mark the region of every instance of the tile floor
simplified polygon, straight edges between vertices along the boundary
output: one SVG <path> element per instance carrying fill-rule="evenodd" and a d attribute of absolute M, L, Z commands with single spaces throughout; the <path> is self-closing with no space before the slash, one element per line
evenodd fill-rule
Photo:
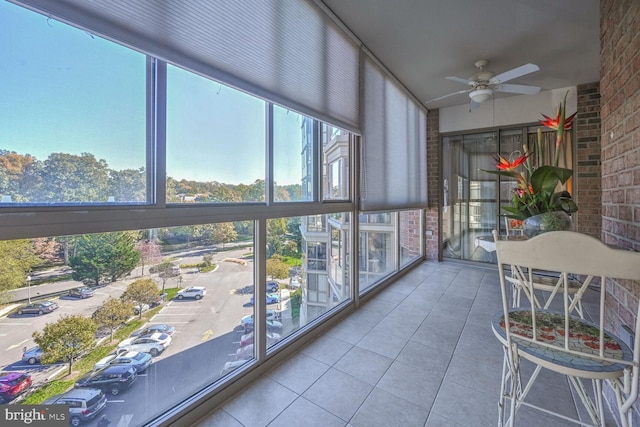
<path fill-rule="evenodd" d="M 344 321 L 300 351 L 292 358 L 275 368 L 200 422 L 197 427 L 311 426 L 388 427 L 392 426 L 461 427 L 497 426 L 497 404 L 502 363 L 502 350 L 489 325 L 492 315 L 501 309 L 498 273 L 496 269 L 452 263 L 425 262 L 385 290 Z M 542 372 L 530 395 L 531 401 L 575 417 L 576 407 L 565 379 L 550 372 Z M 573 426 L 577 425 L 522 407 L 517 418 L 519 426 Z M 616 425 L 610 418 L 606 425 Z"/>

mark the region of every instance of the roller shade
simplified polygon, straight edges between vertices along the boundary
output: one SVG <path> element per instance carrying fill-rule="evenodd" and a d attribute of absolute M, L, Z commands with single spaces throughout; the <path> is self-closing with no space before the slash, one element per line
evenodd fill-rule
<path fill-rule="evenodd" d="M 426 139 L 426 113 L 398 83 L 372 60 L 365 55 L 363 72 L 364 78 L 363 106 L 364 112 L 361 157 L 361 188 L 360 211 L 380 211 L 427 207 L 427 162 Z"/>
<path fill-rule="evenodd" d="M 15 2 L 133 48 L 204 75 L 311 116 L 359 133 L 359 46 L 323 12 L 310 1 L 292 0 L 217 0 L 213 1 L 191 0 L 16 0 Z"/>

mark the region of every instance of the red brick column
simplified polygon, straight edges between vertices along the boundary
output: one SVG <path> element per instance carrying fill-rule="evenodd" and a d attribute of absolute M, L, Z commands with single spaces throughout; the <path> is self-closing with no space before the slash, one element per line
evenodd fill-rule
<path fill-rule="evenodd" d="M 640 2 L 636 0 L 601 0 L 600 4 L 601 102 L 601 113 L 602 127 L 601 131 L 602 191 L 602 239 L 605 243 L 624 248 L 640 250 L 640 33 L 638 29 L 640 22 Z M 618 333 L 622 324 L 633 327 L 636 313 L 632 309 L 640 296 L 640 281 L 620 283 L 610 283 L 607 290 L 606 327 Z M 640 425 L 640 402 L 636 401 L 633 425 Z"/>
<path fill-rule="evenodd" d="M 439 110 L 430 110 L 427 115 L 427 174 L 428 196 L 428 208 L 425 213 L 425 248 L 427 259 L 432 260 L 440 260 L 438 240 L 439 232 L 440 188 L 440 147 L 439 124 Z"/>
<path fill-rule="evenodd" d="M 579 208 L 575 216 L 576 231 L 598 238 L 601 236 L 601 222 L 602 218 L 601 207 L 601 198 L 602 194 L 601 181 L 601 128 L 600 105 L 600 86 L 599 82 L 577 85 L 577 112 L 574 133 L 576 140 L 576 163 L 574 176 L 575 188 L 574 197 Z"/>

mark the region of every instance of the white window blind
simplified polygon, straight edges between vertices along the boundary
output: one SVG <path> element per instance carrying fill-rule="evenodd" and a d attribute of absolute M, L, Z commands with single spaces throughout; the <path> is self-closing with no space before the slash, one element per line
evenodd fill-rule
<path fill-rule="evenodd" d="M 363 109 L 364 109 L 361 169 L 361 186 L 360 209 L 364 211 L 377 211 L 427 207 L 426 113 L 403 89 L 395 80 L 374 63 L 368 56 L 364 57 L 364 80 Z"/>
<path fill-rule="evenodd" d="M 15 0 L 16 2 L 94 33 L 124 44 L 158 58 L 192 70 L 316 118 L 359 133 L 359 46 L 323 12 L 310 1 L 292 0 L 165 0 L 161 1 L 143 0 Z"/>

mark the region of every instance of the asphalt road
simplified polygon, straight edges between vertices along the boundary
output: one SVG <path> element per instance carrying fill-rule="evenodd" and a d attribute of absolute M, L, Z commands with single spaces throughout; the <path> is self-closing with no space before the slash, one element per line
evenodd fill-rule
<path fill-rule="evenodd" d="M 238 249 L 214 254 L 214 262 L 219 266 L 216 271 L 205 273 L 183 270 L 183 286 L 205 286 L 208 294 L 201 300 L 176 300 L 167 302 L 149 323 L 168 323 L 176 328 L 172 343 L 166 351 L 157 357 L 147 371 L 140 376 L 130 389 L 115 397 L 109 396 L 105 412 L 114 427 L 135 426 L 140 425 L 218 379 L 226 361 L 234 360 L 240 338 L 243 332 L 239 322 L 242 317 L 253 312 L 253 307 L 248 304 L 251 292 L 249 285 L 253 283 L 253 263 L 249 260 L 246 265 L 225 261 L 226 258 L 240 258 L 248 249 Z M 82 314 L 88 316 L 110 296 L 119 296 L 130 282 L 138 278 L 134 277 L 97 289 L 95 296 L 84 300 L 62 297 L 57 299 L 60 308 L 52 313 L 40 316 L 35 315 L 11 316 L 0 318 L 0 368 L 6 371 L 12 369 L 31 372 L 37 382 L 46 379 L 55 371 L 66 366 L 31 366 L 21 362 L 22 347 L 34 345 L 30 335 L 35 330 L 42 330 L 45 324 L 67 314 Z M 195 263 L 201 260 L 201 252 L 190 253 L 185 252 L 178 262 L 184 264 Z M 178 285 L 169 280 L 166 285 L 170 287 Z M 268 308 L 279 309 L 275 304 Z M 97 420 L 85 425 L 95 425 Z"/>

